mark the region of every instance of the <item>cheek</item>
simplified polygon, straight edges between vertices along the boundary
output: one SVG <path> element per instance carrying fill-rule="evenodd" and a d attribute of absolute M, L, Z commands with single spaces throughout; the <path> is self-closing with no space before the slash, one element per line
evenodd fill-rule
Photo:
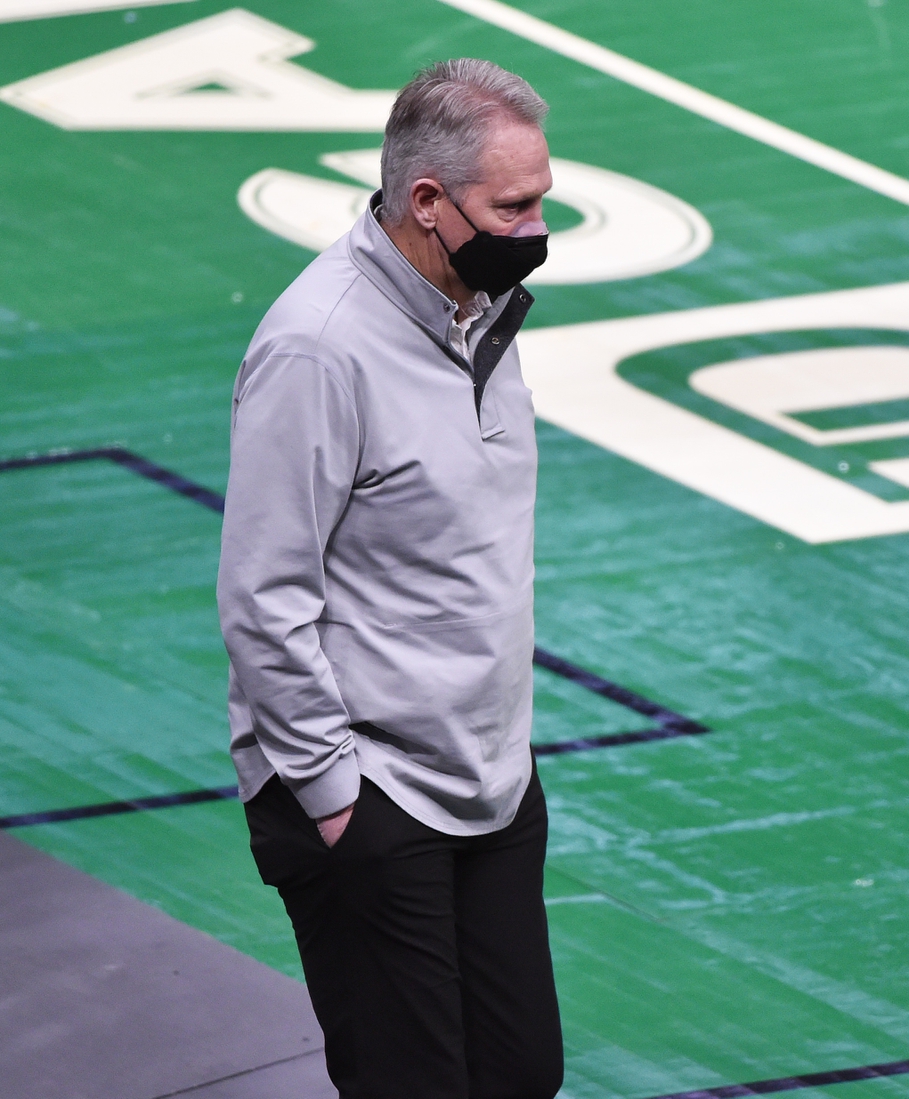
<path fill-rule="evenodd" d="M 447 246 L 450 251 L 455 251 L 464 243 L 473 237 L 474 231 L 466 222 L 455 213 L 455 218 L 440 218 L 437 227 Z"/>

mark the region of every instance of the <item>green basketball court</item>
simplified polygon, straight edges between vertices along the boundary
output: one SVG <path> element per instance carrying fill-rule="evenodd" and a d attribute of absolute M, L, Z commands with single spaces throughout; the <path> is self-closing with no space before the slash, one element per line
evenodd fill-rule
<path fill-rule="evenodd" d="M 213 605 L 220 521 L 191 486 L 225 490 L 230 392 L 242 353 L 263 312 L 322 245 L 349 225 L 370 189 L 389 95 L 431 59 L 482 56 L 523 74 L 552 105 L 547 134 L 559 168 L 547 218 L 559 236 L 551 275 L 543 267 L 522 348 L 539 415 L 537 642 L 542 650 L 710 731 L 647 739 L 653 718 L 540 665 L 535 730 L 552 822 L 547 894 L 568 1054 L 564 1099 L 634 1099 L 800 1076 L 791 1086 L 850 1099 L 909 1094 L 909 800 L 909 8 L 903 0 L 638 0 L 521 0 L 518 8 L 483 0 L 303 3 L 257 0 L 238 10 L 207 0 L 81 13 L 86 4 L 0 0 L 0 460 L 0 524 L 0 816 L 16 836 L 296 978 L 299 965 L 280 902 L 256 878 L 239 803 L 227 797 L 184 803 L 169 796 L 221 789 L 236 781 L 226 750 L 226 662 Z M 885 1080 L 834 1074 L 885 1063 L 896 1073 Z M 57 813 L 139 799 L 131 812 Z"/>

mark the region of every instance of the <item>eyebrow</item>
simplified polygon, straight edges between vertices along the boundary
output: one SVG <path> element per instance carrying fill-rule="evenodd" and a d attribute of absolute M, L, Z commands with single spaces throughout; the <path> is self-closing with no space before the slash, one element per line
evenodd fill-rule
<path fill-rule="evenodd" d="M 553 187 L 551 185 L 541 192 L 535 190 L 529 193 L 525 192 L 519 194 L 513 197 L 503 197 L 495 198 L 491 200 L 492 205 L 504 207 L 525 205 L 533 202 L 539 197 L 546 194 Z"/>
<path fill-rule="evenodd" d="M 531 204 L 539 197 L 535 192 L 533 195 L 520 197 L 511 199 L 493 199 L 493 205 L 501 207 L 516 206 L 522 206 Z"/>

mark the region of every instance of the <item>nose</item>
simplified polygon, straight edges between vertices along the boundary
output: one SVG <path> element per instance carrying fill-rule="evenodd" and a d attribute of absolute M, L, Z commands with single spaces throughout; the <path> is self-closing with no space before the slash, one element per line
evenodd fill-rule
<path fill-rule="evenodd" d="M 535 220 L 533 221 L 526 221 L 519 224 L 515 228 L 509 235 L 513 237 L 521 237 L 534 236 L 548 234 L 548 228 L 544 220 Z"/>

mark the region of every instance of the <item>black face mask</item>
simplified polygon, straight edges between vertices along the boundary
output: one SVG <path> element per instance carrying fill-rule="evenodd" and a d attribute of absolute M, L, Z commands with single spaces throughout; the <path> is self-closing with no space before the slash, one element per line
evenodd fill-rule
<path fill-rule="evenodd" d="M 475 235 L 452 253 L 436 229 L 434 230 L 447 254 L 452 267 L 466 286 L 473 291 L 484 291 L 493 299 L 513 288 L 546 260 L 548 252 L 548 233 L 521 237 L 496 235 L 484 230 L 479 230 L 452 199 L 452 204 L 475 231 Z"/>

